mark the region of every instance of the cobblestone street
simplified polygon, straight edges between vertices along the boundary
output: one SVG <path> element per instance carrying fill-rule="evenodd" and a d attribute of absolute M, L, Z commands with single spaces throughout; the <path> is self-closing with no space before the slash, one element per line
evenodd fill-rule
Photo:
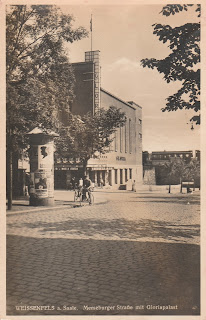
<path fill-rule="evenodd" d="M 199 192 L 187 194 L 161 192 L 143 192 L 113 191 L 106 190 L 93 193 L 97 203 L 92 206 L 86 204 L 82 207 L 63 206 L 57 209 L 40 210 L 32 212 L 7 213 L 7 315 L 38 315 L 42 314 L 93 315 L 125 314 L 134 315 L 146 314 L 151 315 L 159 314 L 164 315 L 198 315 L 200 311 L 199 301 L 200 297 L 200 270 L 199 229 L 200 217 Z M 69 193 L 61 192 L 62 199 L 66 198 Z M 35 310 L 34 306 L 42 306 L 42 310 Z"/>

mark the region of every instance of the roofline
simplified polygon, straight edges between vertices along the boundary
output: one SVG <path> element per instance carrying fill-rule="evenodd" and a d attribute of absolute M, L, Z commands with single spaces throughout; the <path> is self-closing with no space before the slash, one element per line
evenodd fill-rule
<path fill-rule="evenodd" d="M 71 63 L 71 65 L 78 64 L 86 64 L 90 63 L 94 64 L 94 61 L 90 61 L 84 62 L 86 61 L 82 62 L 77 62 Z"/>
<path fill-rule="evenodd" d="M 85 51 L 85 53 L 90 52 L 100 52 L 100 50 L 93 50 L 91 51 L 90 49 L 89 51 Z"/>
<path fill-rule="evenodd" d="M 138 110 L 137 109 L 136 107 L 121 99 L 113 94 L 112 94 L 101 87 L 100 90 L 101 91 L 102 91 L 114 98 L 128 106 L 134 110 Z"/>
<path fill-rule="evenodd" d="M 153 154 L 158 153 L 184 153 L 193 152 L 193 150 L 186 150 L 188 151 L 183 150 L 185 151 L 154 151 L 150 152 Z"/>
<path fill-rule="evenodd" d="M 132 105 L 134 104 L 136 106 L 142 109 L 142 107 L 135 102 L 133 101 L 128 101 L 126 102 Z"/>

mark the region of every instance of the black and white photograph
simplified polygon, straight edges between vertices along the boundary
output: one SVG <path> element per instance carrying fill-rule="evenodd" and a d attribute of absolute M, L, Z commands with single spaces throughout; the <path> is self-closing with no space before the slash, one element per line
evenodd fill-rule
<path fill-rule="evenodd" d="M 200 68 L 201 28 L 206 26 L 201 2 L 171 3 L 115 2 L 44 2 L 8 2 L 1 5 L 5 20 L 5 113 L 1 131 L 5 137 L 5 170 L 5 182 L 1 199 L 4 203 L 5 229 L 5 306 L 4 318 L 33 319 L 37 316 L 56 316 L 77 316 L 83 319 L 87 316 L 119 316 L 134 316 L 138 318 L 154 316 L 202 316 L 201 289 L 201 264 L 204 258 L 200 256 L 202 245 L 200 224 L 202 211 L 200 197 L 202 191 L 201 176 L 202 163 L 200 105 Z"/>

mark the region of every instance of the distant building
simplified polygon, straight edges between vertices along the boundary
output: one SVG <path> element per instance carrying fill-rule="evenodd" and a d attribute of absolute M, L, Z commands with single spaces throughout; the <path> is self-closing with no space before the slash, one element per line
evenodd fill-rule
<path fill-rule="evenodd" d="M 163 165 L 168 162 L 172 159 L 178 158 L 182 159 L 187 163 L 188 163 L 194 158 L 200 161 L 200 152 L 199 150 L 191 151 L 193 150 L 189 150 L 187 151 L 157 151 L 149 153 L 148 151 L 144 151 L 142 155 L 143 163 L 143 183 L 146 184 L 153 184 L 161 185 L 168 184 L 168 178 L 165 174 L 165 169 L 164 171 Z M 173 184 L 179 184 L 179 178 L 178 176 L 175 180 L 174 178 Z"/>
<path fill-rule="evenodd" d="M 83 116 L 88 112 L 94 113 L 100 108 L 108 109 L 111 105 L 119 108 L 126 114 L 127 120 L 125 126 L 117 129 L 114 136 L 114 140 L 110 147 L 110 152 L 104 154 L 100 154 L 98 158 L 91 158 L 88 162 L 87 170 L 91 180 L 97 185 L 100 185 L 100 181 L 103 180 L 102 184 L 118 188 L 131 188 L 133 181 L 140 184 L 142 183 L 142 108 L 137 104 L 132 101 L 126 102 L 107 91 L 101 88 L 100 61 L 100 51 L 91 51 L 85 53 L 85 62 L 75 63 L 72 64 L 76 81 L 74 90 L 75 98 L 71 106 L 71 113 Z M 73 176 L 78 177 L 81 173 L 81 164 L 75 163 L 55 163 L 55 188 L 65 188 Z"/>
<path fill-rule="evenodd" d="M 155 165 L 163 163 L 167 161 L 169 161 L 173 158 L 180 158 L 184 160 L 189 162 L 193 156 L 193 151 L 191 150 L 187 151 L 164 151 L 152 152 L 151 155 L 151 160 L 153 165 Z"/>
<path fill-rule="evenodd" d="M 195 158 L 200 161 L 200 150 L 195 150 Z"/>

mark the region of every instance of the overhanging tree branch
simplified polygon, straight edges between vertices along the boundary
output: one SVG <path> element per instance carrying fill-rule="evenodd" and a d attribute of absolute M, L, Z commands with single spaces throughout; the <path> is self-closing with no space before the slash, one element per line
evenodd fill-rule
<path fill-rule="evenodd" d="M 141 60 L 142 66 L 154 69 L 156 68 L 158 72 L 164 75 L 164 79 L 168 84 L 172 81 L 180 81 L 182 86 L 178 92 L 167 98 L 167 102 L 165 107 L 161 108 L 162 111 L 174 111 L 180 109 L 191 109 L 199 114 L 192 117 L 190 121 L 195 121 L 196 124 L 200 124 L 200 70 L 198 65 L 200 61 L 200 22 L 195 23 L 187 23 L 181 26 L 172 28 L 172 27 L 168 25 L 154 24 L 154 34 L 164 43 L 169 42 L 169 47 L 172 51 L 168 56 L 163 59 L 147 58 Z M 168 16 L 173 15 L 182 11 L 187 11 L 189 7 L 195 6 L 192 4 L 190 5 L 170 5 L 164 6 L 161 12 L 164 15 Z M 200 5 L 197 5 L 195 10 L 198 14 L 198 18 L 200 15 Z"/>

